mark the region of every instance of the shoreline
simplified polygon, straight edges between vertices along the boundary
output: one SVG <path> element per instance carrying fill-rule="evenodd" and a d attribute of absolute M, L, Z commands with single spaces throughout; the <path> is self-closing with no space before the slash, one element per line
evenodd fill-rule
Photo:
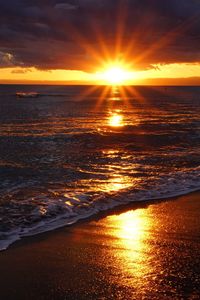
<path fill-rule="evenodd" d="M 200 215 L 200 191 L 184 196 L 154 203 L 149 203 L 144 207 L 130 207 L 123 211 L 117 211 L 111 215 L 91 220 L 83 220 L 75 225 L 24 239 L 15 243 L 5 251 L 0 253 L 1 277 L 0 293 L 3 299 L 11 300 L 18 299 L 22 300 L 29 299 L 54 299 L 58 300 L 69 299 L 171 299 L 197 299 L 200 292 L 200 225 L 199 221 Z"/>
<path fill-rule="evenodd" d="M 54 299 L 58 300 L 69 299 L 176 299 L 197 299 L 200 294 L 200 225 L 199 221 L 200 215 L 200 192 L 196 192 L 187 195 L 160 202 L 146 204 L 145 208 L 140 207 L 130 207 L 123 211 L 117 211 L 111 215 L 91 220 L 83 220 L 73 226 L 67 227 L 37 236 L 25 238 L 15 243 L 5 251 L 0 253 L 1 272 L 0 277 L 0 293 L 3 299 L 11 300 L 16 299 L 24 300 L 29 299 Z"/>
<path fill-rule="evenodd" d="M 15 240 L 9 244 L 4 248 L 0 249 L 0 253 L 3 251 L 9 251 L 7 250 L 15 246 L 16 244 L 23 243 L 25 239 L 26 240 L 34 238 L 37 240 L 41 235 L 53 234 L 63 229 L 64 228 L 70 228 L 86 222 L 89 222 L 95 220 L 100 220 L 103 218 L 110 216 L 114 214 L 120 214 L 129 210 L 133 209 L 146 208 L 150 205 L 157 204 L 170 201 L 175 201 L 184 196 L 191 195 L 198 193 L 200 193 L 200 189 L 198 188 L 190 192 L 183 192 L 176 195 L 168 196 L 170 197 L 165 197 L 153 198 L 149 200 L 142 200 L 130 202 L 128 202 L 124 204 L 120 204 L 112 207 L 105 210 L 101 210 L 94 214 L 87 216 L 80 217 L 78 220 L 70 224 L 63 224 L 59 225 L 56 227 L 55 225 L 48 229 L 49 228 L 44 228 L 44 230 L 40 232 L 38 232 L 31 234 L 28 233 L 21 237 Z M 37 230 L 37 225 L 36 227 L 36 232 Z M 58 219 L 59 223 L 60 219 Z"/>

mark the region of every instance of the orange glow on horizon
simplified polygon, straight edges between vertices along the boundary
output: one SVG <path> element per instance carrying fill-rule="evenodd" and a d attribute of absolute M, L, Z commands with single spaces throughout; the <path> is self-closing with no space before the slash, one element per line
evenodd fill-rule
<path fill-rule="evenodd" d="M 188 83 L 200 84 L 200 63 L 192 63 L 188 64 L 184 63 L 173 63 L 175 64 L 161 65 L 154 65 L 151 69 L 134 71 L 123 65 L 119 66 L 110 64 L 101 71 L 94 73 L 89 73 L 84 71 L 74 70 L 51 70 L 47 71 L 43 70 L 38 70 L 35 68 L 20 68 L 16 67 L 8 68 L 1 68 L 0 75 L 0 83 L 24 83 L 28 82 L 39 83 L 46 83 L 51 84 L 55 83 L 66 84 L 85 84 L 124 85 L 155 84 L 167 85 L 174 81 L 176 83 L 182 83 L 186 84 L 188 78 Z"/>

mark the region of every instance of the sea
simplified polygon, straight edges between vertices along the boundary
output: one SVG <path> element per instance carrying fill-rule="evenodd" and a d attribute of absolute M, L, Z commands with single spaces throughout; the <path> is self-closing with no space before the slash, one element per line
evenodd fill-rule
<path fill-rule="evenodd" d="M 99 214 L 103 212 L 108 214 L 111 209 L 131 203 L 164 199 L 200 190 L 200 87 L 185 87 L 105 86 L 0 85 L 0 250 L 5 249 L 14 242 L 24 237 L 34 235 L 61 227 L 74 224 L 79 221 Z M 29 97 L 21 98 L 15 96 L 17 92 L 37 92 L 39 97 L 33 98 Z"/>

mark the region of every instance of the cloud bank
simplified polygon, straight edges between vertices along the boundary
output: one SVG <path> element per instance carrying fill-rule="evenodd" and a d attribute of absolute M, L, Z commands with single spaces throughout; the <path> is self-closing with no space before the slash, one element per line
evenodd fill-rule
<path fill-rule="evenodd" d="M 66 1 L 60 0 L 32 0 L 0 0 L 0 67 L 35 67 L 42 70 L 59 69 L 90 70 L 100 65 L 103 60 L 107 59 L 124 58 L 140 69 L 150 68 L 153 64 L 184 63 L 200 63 L 200 0 L 194 0 L 70 0 Z"/>

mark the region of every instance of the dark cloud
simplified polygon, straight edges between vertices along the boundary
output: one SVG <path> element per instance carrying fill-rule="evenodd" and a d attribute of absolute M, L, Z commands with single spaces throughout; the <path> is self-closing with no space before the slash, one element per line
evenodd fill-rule
<path fill-rule="evenodd" d="M 17 69 L 13 69 L 11 73 L 16 74 L 25 74 L 31 72 L 32 72 L 32 70 L 27 68 L 25 69 L 19 69 L 15 68 Z"/>
<path fill-rule="evenodd" d="M 55 5 L 56 10 L 57 9 L 64 10 L 74 10 L 75 8 L 75 11 L 78 7 L 79 6 L 68 3 L 59 3 Z"/>
<path fill-rule="evenodd" d="M 81 69 L 88 70 L 100 63 L 102 59 L 120 57 L 124 57 L 129 61 L 133 61 L 138 68 L 147 68 L 156 63 L 191 62 L 200 62 L 200 0 L 194 0 L 70 0 L 66 1 L 62 0 L 37 0 L 33 1 L 27 0 L 10 0 L 4 1 L 0 0 L 0 67 L 12 66 L 23 67 L 35 67 L 41 69 Z"/>

